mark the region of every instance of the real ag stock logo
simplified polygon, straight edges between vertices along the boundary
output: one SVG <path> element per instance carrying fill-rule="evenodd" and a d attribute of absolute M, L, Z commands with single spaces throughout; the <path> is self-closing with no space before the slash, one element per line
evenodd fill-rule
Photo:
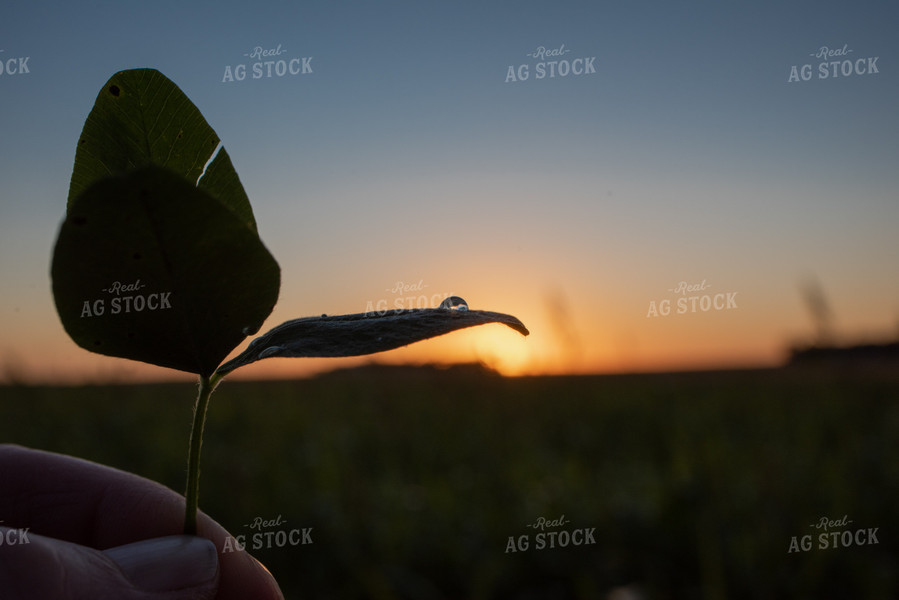
<path fill-rule="evenodd" d="M 29 544 L 28 532 L 31 528 L 10 528 L 2 526 L 3 521 L 0 521 L 0 546 L 7 545 L 5 546 L 22 545 Z"/>
<path fill-rule="evenodd" d="M 559 529 L 572 522 L 563 515 L 556 519 L 552 520 L 540 517 L 533 523 L 526 526 L 535 530 L 533 549 L 538 550 L 561 548 L 572 546 L 592 545 L 596 544 L 595 535 L 595 527 L 568 529 Z M 531 541 L 530 534 L 524 534 L 517 536 L 509 536 L 504 553 L 511 553 L 528 551 L 531 547 Z"/>
<path fill-rule="evenodd" d="M 160 292 L 146 293 L 141 291 L 148 286 L 139 279 L 131 283 L 126 283 L 115 281 L 101 291 L 109 295 L 108 299 L 104 296 L 93 300 L 83 300 L 80 318 L 102 316 L 107 313 L 113 315 L 147 311 L 149 312 L 172 308 L 171 301 L 171 292 Z"/>
<path fill-rule="evenodd" d="M 595 56 L 589 57 L 581 56 L 574 58 L 566 57 L 572 51 L 563 44 L 557 48 L 548 48 L 544 46 L 539 46 L 532 52 L 526 54 L 526 56 L 537 62 L 533 62 L 533 73 L 531 63 L 523 63 L 519 65 L 512 65 L 508 66 L 505 79 L 505 83 L 526 81 L 533 75 L 534 79 L 538 80 L 547 78 L 552 79 L 557 77 L 580 76 L 595 74 Z"/>
<path fill-rule="evenodd" d="M 311 62 L 313 57 L 278 58 L 288 51 L 279 44 L 276 48 L 266 49 L 258 45 L 249 52 L 242 54 L 247 58 L 256 61 L 249 64 L 249 74 L 251 79 L 256 79 L 301 75 L 313 74 Z M 242 81 L 248 77 L 248 63 L 241 63 L 234 65 L 226 65 L 222 79 L 223 83 Z"/>
<path fill-rule="evenodd" d="M 822 550 L 879 544 L 877 533 L 880 527 L 844 529 L 854 522 L 848 519 L 848 514 L 841 519 L 830 519 L 823 517 L 808 527 L 821 531 L 817 535 L 809 534 L 798 536 L 792 536 L 789 546 L 788 553 L 808 552 L 813 549 Z"/>
<path fill-rule="evenodd" d="M 10 57 L 8 58 L 4 56 L 5 51 L 0 48 L 0 76 L 8 76 L 28 74 L 30 73 L 28 65 L 28 61 L 31 57 Z"/>
<path fill-rule="evenodd" d="M 729 310 L 738 308 L 736 301 L 737 292 L 726 292 L 698 294 L 712 288 L 705 279 L 698 283 L 681 281 L 673 288 L 667 290 L 680 297 L 675 297 L 673 307 L 671 299 L 651 300 L 646 317 L 670 316 L 674 308 L 674 314 L 680 315 L 690 313 Z"/>
<path fill-rule="evenodd" d="M 223 553 L 239 551 L 244 551 L 248 549 L 255 550 L 277 548 L 302 545 L 313 544 L 311 535 L 312 527 L 287 529 L 282 527 L 288 523 L 279 515 L 276 519 L 265 520 L 257 516 L 252 522 L 244 525 L 253 532 L 248 534 L 240 534 L 233 537 L 226 538 L 222 551 Z"/>
<path fill-rule="evenodd" d="M 383 316 L 392 311 L 395 315 L 407 310 L 429 308 L 437 306 L 445 299 L 453 295 L 448 293 L 434 293 L 429 295 L 423 291 L 428 287 L 421 278 L 418 282 L 412 282 L 398 281 L 385 291 L 394 295 L 392 301 L 385 298 L 367 301 L 364 313 L 370 316 L 376 315 Z"/>
<path fill-rule="evenodd" d="M 877 62 L 880 56 L 856 57 L 851 55 L 855 52 L 845 44 L 841 47 L 821 46 L 808 56 L 821 60 L 814 69 L 812 63 L 791 66 L 788 79 L 788 83 L 808 81 L 814 78 L 821 79 L 869 75 L 879 73 Z"/>

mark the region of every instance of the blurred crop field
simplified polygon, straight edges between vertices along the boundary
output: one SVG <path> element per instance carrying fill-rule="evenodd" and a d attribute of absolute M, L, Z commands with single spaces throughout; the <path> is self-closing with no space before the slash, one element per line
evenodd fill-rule
<path fill-rule="evenodd" d="M 899 376 L 889 371 L 818 368 L 683 374 L 506 378 L 472 367 L 438 368 L 368 367 L 297 381 L 222 383 L 212 400 L 203 451 L 200 506 L 234 534 L 245 536 L 248 550 L 271 569 L 288 598 L 442 599 L 899 598 Z M 70 454 L 128 470 L 183 491 L 188 438 L 195 387 L 188 384 L 0 388 L 0 440 Z M 821 518 L 845 520 L 844 531 L 864 530 L 860 545 L 820 548 Z M 312 544 L 275 543 L 294 529 L 310 528 Z M 251 548 L 253 534 L 271 531 L 269 547 Z M 811 535 L 808 551 L 790 546 Z M 279 524 L 252 529 L 255 519 Z"/>

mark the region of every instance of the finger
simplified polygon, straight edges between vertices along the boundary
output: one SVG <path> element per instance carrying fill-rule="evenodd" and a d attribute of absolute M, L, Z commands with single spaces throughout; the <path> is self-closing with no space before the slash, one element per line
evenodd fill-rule
<path fill-rule="evenodd" d="M 146 539 L 181 534 L 184 520 L 184 498 L 166 487 L 136 475 L 73 457 L 11 445 L 0 445 L 0 519 L 6 527 L 30 528 L 34 533 L 64 540 L 102 550 Z M 230 537 L 226 530 L 202 512 L 198 513 L 198 534 L 214 542 L 219 553 L 220 573 L 219 599 L 255 598 L 264 599 L 282 597 L 273 577 L 262 565 L 246 552 L 222 552 L 226 539 Z"/>
<path fill-rule="evenodd" d="M 19 532 L 17 543 L 0 545 L 0 587 L 3 591 L 3 598 L 12 600 L 39 599 L 79 600 L 83 599 L 112 600 L 209 600 L 214 598 L 218 581 L 218 565 L 216 549 L 208 539 L 191 536 L 175 536 L 144 541 L 103 552 L 73 543 L 1 527 L 4 535 Z"/>

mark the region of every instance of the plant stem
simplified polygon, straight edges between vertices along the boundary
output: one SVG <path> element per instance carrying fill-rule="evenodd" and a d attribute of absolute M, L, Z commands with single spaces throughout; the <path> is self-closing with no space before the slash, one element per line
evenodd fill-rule
<path fill-rule="evenodd" d="M 200 375 L 198 396 L 194 409 L 193 421 L 189 447 L 188 470 L 185 498 L 186 498 L 184 529 L 185 535 L 197 535 L 196 517 L 198 508 L 198 500 L 201 448 L 207 409 L 210 397 L 221 377 L 218 373 L 208 377 Z"/>

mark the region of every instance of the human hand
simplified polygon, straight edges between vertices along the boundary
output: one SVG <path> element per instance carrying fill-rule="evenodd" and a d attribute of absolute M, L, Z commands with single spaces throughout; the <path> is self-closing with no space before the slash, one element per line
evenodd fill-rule
<path fill-rule="evenodd" d="M 100 600 L 180 600 L 283 599 L 272 574 L 246 552 L 221 552 L 229 533 L 201 511 L 198 515 L 198 537 L 181 535 L 184 515 L 184 498 L 172 490 L 142 477 L 74 457 L 9 445 L 0 445 L 0 596 L 5 599 Z"/>

